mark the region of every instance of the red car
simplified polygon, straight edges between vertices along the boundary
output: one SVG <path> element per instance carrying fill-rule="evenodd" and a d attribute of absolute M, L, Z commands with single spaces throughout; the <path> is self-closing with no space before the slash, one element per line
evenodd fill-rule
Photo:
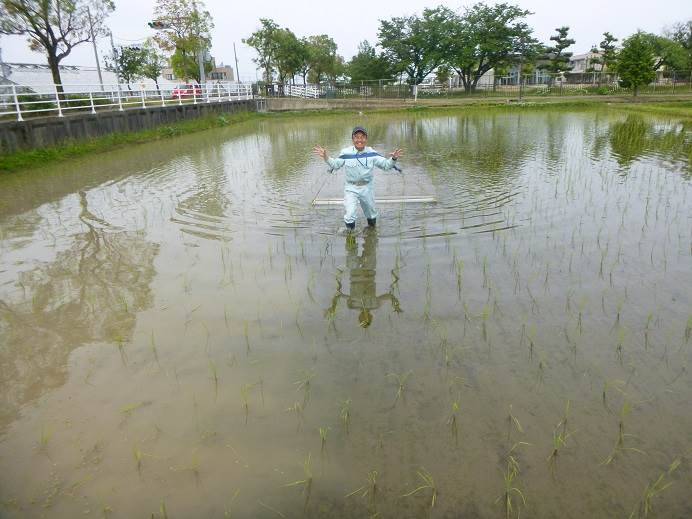
<path fill-rule="evenodd" d="M 194 84 L 182 84 L 174 88 L 171 93 L 171 97 L 174 99 L 189 97 L 194 97 L 192 96 L 201 97 L 202 95 L 202 89 L 200 85 Z"/>

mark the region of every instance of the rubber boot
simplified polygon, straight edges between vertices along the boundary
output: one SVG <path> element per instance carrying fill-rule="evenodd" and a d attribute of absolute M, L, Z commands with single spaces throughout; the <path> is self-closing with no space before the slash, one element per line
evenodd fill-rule
<path fill-rule="evenodd" d="M 369 227 L 375 227 L 376 225 L 376 218 L 368 218 L 367 221 Z"/>
<path fill-rule="evenodd" d="M 355 228 L 355 222 L 350 222 L 352 223 L 345 223 L 346 227 L 350 230 L 356 229 Z"/>

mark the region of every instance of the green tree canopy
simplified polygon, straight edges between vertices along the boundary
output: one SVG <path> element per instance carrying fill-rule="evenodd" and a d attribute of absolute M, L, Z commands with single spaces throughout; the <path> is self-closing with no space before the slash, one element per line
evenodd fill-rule
<path fill-rule="evenodd" d="M 260 18 L 261 28 L 256 31 L 248 38 L 241 40 L 246 44 L 253 48 L 257 53 L 257 57 L 252 60 L 264 70 L 264 81 L 271 82 L 273 78 L 273 72 L 276 62 L 277 44 L 277 38 L 275 33 L 279 31 L 279 27 L 272 19 Z"/>
<path fill-rule="evenodd" d="M 69 55 L 74 47 L 90 40 L 90 18 L 95 36 L 106 34 L 104 20 L 115 8 L 114 3 L 110 0 L 0 0 L 0 34 L 26 35 L 31 50 L 45 53 L 54 83 L 58 85 L 58 91 L 63 92 L 59 68 L 60 62 Z"/>
<path fill-rule="evenodd" d="M 434 9 L 423 9 L 423 16 L 394 17 L 390 21 L 380 20 L 380 27 L 378 33 L 379 40 L 378 45 L 384 50 L 384 54 L 397 72 L 401 71 L 406 73 L 410 84 L 419 84 L 443 62 L 444 31 L 448 29 L 447 23 L 453 14 L 448 8 L 441 6 Z"/>
<path fill-rule="evenodd" d="M 117 70 L 121 81 L 126 83 L 129 90 L 131 90 L 130 83 L 140 77 L 143 77 L 142 70 L 145 58 L 143 48 L 138 46 L 123 46 L 118 49 L 114 49 L 114 53 L 110 58 L 106 58 L 107 67 Z"/>
<path fill-rule="evenodd" d="M 545 55 L 549 62 L 542 67 L 552 73 L 559 73 L 567 71 L 571 69 L 569 60 L 573 53 L 564 50 L 575 43 L 574 39 L 568 37 L 569 26 L 563 26 L 556 29 L 557 33 L 549 38 L 556 43 L 552 46 L 545 46 Z"/>
<path fill-rule="evenodd" d="M 467 93 L 475 88 L 481 77 L 493 68 L 506 68 L 511 64 L 529 62 L 535 59 L 540 48 L 537 41 L 532 35 L 532 29 L 521 19 L 533 13 L 505 3 L 489 6 L 479 2 L 464 12 L 461 16 L 451 13 L 447 17 L 448 29 L 444 31 L 445 37 L 445 61 L 458 73 Z"/>
<path fill-rule="evenodd" d="M 273 34 L 276 41 L 276 52 L 275 56 L 277 72 L 281 83 L 286 83 L 288 79 L 293 80 L 294 75 L 299 72 L 304 63 L 303 51 L 304 51 L 303 45 L 293 32 L 285 28 L 279 29 Z"/>
<path fill-rule="evenodd" d="M 653 51 L 649 39 L 645 33 L 638 32 L 624 40 L 622 49 L 619 54 L 617 63 L 616 70 L 620 77 L 620 85 L 627 88 L 632 88 L 633 95 L 636 96 L 641 85 L 646 85 L 655 79 L 655 63 Z"/>
<path fill-rule="evenodd" d="M 319 35 L 309 36 L 307 40 L 308 44 L 308 52 L 310 68 L 310 77 L 312 82 L 318 83 L 322 80 L 323 76 L 333 78 L 339 74 L 339 62 L 337 54 L 337 45 L 332 38 L 325 34 Z"/>
<path fill-rule="evenodd" d="M 389 79 L 393 74 L 392 68 L 387 60 L 382 56 L 377 56 L 375 49 L 366 39 L 358 45 L 358 53 L 351 59 L 346 68 L 346 72 L 352 81 L 364 81 L 384 79 Z"/>
<path fill-rule="evenodd" d="M 612 70 L 615 65 L 617 57 L 617 49 L 615 43 L 619 40 L 608 32 L 604 32 L 603 35 L 604 39 L 600 43 L 598 48 L 594 46 L 591 50 L 592 53 L 599 53 L 600 56 L 591 60 L 591 65 L 601 65 L 601 71 L 605 71 Z"/>
<path fill-rule="evenodd" d="M 211 46 L 211 30 L 214 26 L 212 18 L 209 12 L 203 9 L 205 4 L 200 0 L 190 2 L 183 0 L 157 0 L 154 10 L 155 20 L 161 24 L 164 28 L 158 32 L 154 39 L 162 49 L 174 53 L 171 57 L 171 65 L 176 76 L 184 79 L 193 78 L 199 82 L 201 78 L 199 73 L 198 58 L 200 54 L 204 55 Z M 211 62 L 204 63 L 205 73 L 211 71 Z"/>
<path fill-rule="evenodd" d="M 672 29 L 666 31 L 666 36 L 681 45 L 685 52 L 686 57 L 685 70 L 692 70 L 692 20 L 688 20 L 687 22 L 679 22 L 673 25 Z"/>
<path fill-rule="evenodd" d="M 141 76 L 153 80 L 159 89 L 158 79 L 164 66 L 166 65 L 166 58 L 161 54 L 159 52 L 152 39 L 147 39 L 142 49 L 143 51 L 143 61 L 141 69 Z"/>
<path fill-rule="evenodd" d="M 687 54 L 684 47 L 676 41 L 666 37 L 657 35 L 651 33 L 641 32 L 640 34 L 650 47 L 654 56 L 654 70 L 664 67 L 673 70 L 685 70 L 687 65 Z"/>

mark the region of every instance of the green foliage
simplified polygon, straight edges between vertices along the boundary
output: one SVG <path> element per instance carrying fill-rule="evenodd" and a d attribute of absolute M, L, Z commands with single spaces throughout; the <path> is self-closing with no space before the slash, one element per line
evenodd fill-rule
<path fill-rule="evenodd" d="M 423 9 L 423 16 L 396 17 L 388 21 L 381 20 L 378 34 L 379 40 L 378 45 L 384 49 L 384 53 L 396 72 L 406 72 L 409 84 L 419 84 L 444 61 L 443 47 L 446 41 L 444 34 L 448 29 L 448 22 L 455 14 L 446 7 L 441 6 L 434 9 Z"/>
<path fill-rule="evenodd" d="M 204 5 L 201 0 L 191 4 L 185 0 L 157 0 L 154 10 L 155 20 L 163 29 L 158 32 L 154 39 L 162 49 L 173 53 L 171 60 L 171 65 L 176 76 L 185 79 L 191 78 L 200 81 L 199 67 L 197 59 L 200 52 L 203 53 L 211 47 L 211 30 L 214 26 L 210 13 L 203 9 Z M 210 62 L 204 62 L 205 73 L 211 71 L 212 67 Z"/>
<path fill-rule="evenodd" d="M 273 78 L 273 70 L 276 63 L 277 43 L 276 32 L 280 30 L 278 26 L 273 20 L 262 18 L 260 20 L 262 27 L 256 31 L 248 38 L 241 40 L 246 44 L 254 49 L 257 53 L 258 57 L 252 60 L 264 69 L 264 81 L 271 82 Z"/>
<path fill-rule="evenodd" d="M 176 77 L 186 79 L 193 79 L 199 83 L 201 79 L 199 72 L 198 50 L 194 48 L 194 43 L 186 43 L 181 41 L 181 46 L 175 50 L 174 54 L 170 57 L 170 64 Z M 208 74 L 213 69 L 213 65 L 211 61 L 207 60 L 203 63 L 205 74 Z"/>
<path fill-rule="evenodd" d="M 685 57 L 684 70 L 692 70 L 692 20 L 688 20 L 687 22 L 679 22 L 673 25 L 672 29 L 667 32 L 666 36 L 678 44 L 684 49 Z"/>
<path fill-rule="evenodd" d="M 569 59 L 572 55 L 571 51 L 566 53 L 565 49 L 574 44 L 575 40 L 568 37 L 569 26 L 564 26 L 556 28 L 557 34 L 549 38 L 556 43 L 552 46 L 546 46 L 545 51 L 546 56 L 550 62 L 542 67 L 552 73 L 559 73 L 571 70 L 570 69 Z"/>
<path fill-rule="evenodd" d="M 62 85 L 58 64 L 70 54 L 74 47 L 91 39 L 89 19 L 95 36 L 102 35 L 106 32 L 104 20 L 115 8 L 113 0 L 55 0 L 51 1 L 39 0 L 0 0 L 0 34 L 26 35 L 31 50 L 45 53 L 51 70 L 54 84 Z"/>
<path fill-rule="evenodd" d="M 532 29 L 521 19 L 533 13 L 505 3 L 489 6 L 482 3 L 477 3 L 465 11 L 461 16 L 452 13 L 447 17 L 446 28 L 443 32 L 445 40 L 445 60 L 459 75 L 467 93 L 473 90 L 482 76 L 493 68 L 509 67 L 511 64 L 532 62 L 539 53 L 538 41 L 532 36 Z"/>
<path fill-rule="evenodd" d="M 638 32 L 624 40 L 622 49 L 619 54 L 616 70 L 620 77 L 620 85 L 626 88 L 632 88 L 633 95 L 636 96 L 641 85 L 646 85 L 655 79 L 655 65 L 653 51 L 648 38 L 643 32 Z"/>
<path fill-rule="evenodd" d="M 352 81 L 365 81 L 389 78 L 394 74 L 389 63 L 383 55 L 377 56 L 375 48 L 374 49 L 366 39 L 358 45 L 358 52 L 347 65 L 346 71 Z"/>
<path fill-rule="evenodd" d="M 604 32 L 603 35 L 604 39 L 600 43 L 598 48 L 592 47 L 591 52 L 600 54 L 600 56 L 591 59 L 592 71 L 596 70 L 592 65 L 601 65 L 599 71 L 605 71 L 610 70 L 615 67 L 617 56 L 617 49 L 615 45 L 618 39 L 608 32 Z"/>
<path fill-rule="evenodd" d="M 307 41 L 311 82 L 319 83 L 325 75 L 326 76 L 333 79 L 341 73 L 343 64 L 339 59 L 340 58 L 337 54 L 337 45 L 332 38 L 325 34 L 308 37 Z"/>
<path fill-rule="evenodd" d="M 119 50 L 115 49 L 113 54 L 110 58 L 106 58 L 107 67 L 113 69 L 117 70 L 121 81 L 126 83 L 130 89 L 130 83 L 142 76 L 142 68 L 144 64 L 144 50 L 140 47 L 121 47 Z"/>
<path fill-rule="evenodd" d="M 685 48 L 678 42 L 666 37 L 657 35 L 651 33 L 639 32 L 641 38 L 650 48 L 654 57 L 654 70 L 659 70 L 662 66 L 672 70 L 685 70 L 687 66 L 687 54 Z"/>
<path fill-rule="evenodd" d="M 141 76 L 153 80 L 158 88 L 158 77 L 160 77 L 162 69 L 166 63 L 166 58 L 162 55 L 159 52 L 151 39 L 147 39 L 142 50 L 143 50 L 143 61 L 140 72 Z"/>

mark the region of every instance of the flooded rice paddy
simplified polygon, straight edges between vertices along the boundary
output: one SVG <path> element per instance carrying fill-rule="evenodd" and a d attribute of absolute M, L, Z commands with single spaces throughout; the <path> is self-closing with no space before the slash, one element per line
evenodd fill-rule
<path fill-rule="evenodd" d="M 689 364 L 692 345 L 692 235 L 691 134 L 689 124 L 615 112 L 477 111 L 457 114 L 262 120 L 118 151 L 40 171 L 0 177 L 0 517 L 144 517 L 689 517 L 692 513 L 692 381 Z M 340 196 L 343 171 L 331 178 L 310 149 L 319 142 L 335 153 L 346 144 L 353 124 L 366 124 L 376 150 L 405 147 L 404 175 L 377 172 L 377 195 L 435 196 L 436 204 L 382 204 L 377 230 L 367 230 L 361 217 L 354 238 L 345 235 L 340 206 L 311 206 L 315 197 Z"/>

